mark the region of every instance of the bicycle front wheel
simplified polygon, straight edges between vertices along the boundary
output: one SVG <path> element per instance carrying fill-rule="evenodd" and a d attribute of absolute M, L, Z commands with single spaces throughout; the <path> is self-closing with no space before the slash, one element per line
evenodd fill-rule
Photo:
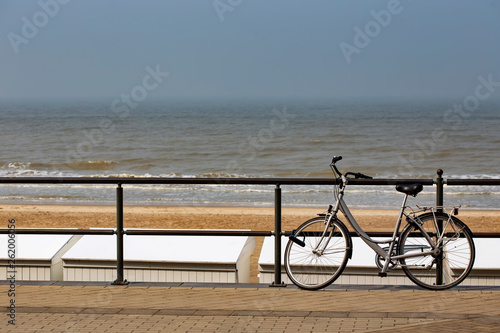
<path fill-rule="evenodd" d="M 459 284 L 467 277 L 471 270 L 475 259 L 475 249 L 471 232 L 467 226 L 457 218 L 440 213 L 428 213 L 419 216 L 415 219 L 428 234 L 439 249 L 437 253 L 430 255 L 418 255 L 419 253 L 433 250 L 431 245 L 417 225 L 410 225 L 401 235 L 398 247 L 398 255 L 408 255 L 415 254 L 416 256 L 399 260 L 406 275 L 416 284 L 424 288 L 434 290 L 441 290 L 450 288 Z M 443 235 L 440 242 L 439 235 Z M 442 230 L 441 234 L 438 230 Z"/>
<path fill-rule="evenodd" d="M 323 288 L 334 282 L 342 273 L 346 265 L 351 252 L 351 238 L 344 224 L 338 220 L 330 221 L 330 226 L 326 228 L 325 217 L 318 217 L 305 222 L 295 231 L 294 235 L 296 240 L 289 239 L 284 254 L 284 263 L 287 274 L 289 278 L 294 284 L 303 289 L 314 290 Z"/>

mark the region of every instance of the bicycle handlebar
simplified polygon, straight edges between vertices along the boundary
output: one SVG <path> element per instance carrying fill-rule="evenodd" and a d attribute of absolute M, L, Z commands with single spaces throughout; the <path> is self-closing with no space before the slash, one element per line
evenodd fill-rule
<path fill-rule="evenodd" d="M 342 156 L 333 156 L 332 160 L 332 164 L 334 164 L 339 161 L 342 160 Z"/>
<path fill-rule="evenodd" d="M 337 168 L 335 164 L 339 161 L 342 160 L 342 156 L 334 156 L 332 159 L 331 166 L 334 171 L 341 177 L 343 177 L 342 176 L 346 178 L 349 176 L 354 176 L 355 179 L 361 179 L 359 178 L 368 179 L 373 179 L 373 177 L 360 173 L 348 172 L 344 174 L 341 173 Z"/>
<path fill-rule="evenodd" d="M 358 172 L 359 173 L 347 172 L 345 175 L 346 177 L 350 175 L 352 175 L 356 178 L 355 179 L 363 178 L 364 179 L 373 179 L 373 177 L 366 175 L 363 174 Z"/>

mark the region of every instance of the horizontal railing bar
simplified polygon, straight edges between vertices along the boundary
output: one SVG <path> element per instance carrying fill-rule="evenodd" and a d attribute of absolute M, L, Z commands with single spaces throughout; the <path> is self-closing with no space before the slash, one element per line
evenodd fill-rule
<path fill-rule="evenodd" d="M 230 184 L 239 185 L 273 185 L 277 184 L 284 185 L 333 185 L 337 183 L 336 179 L 328 178 L 183 178 L 179 177 L 169 178 L 159 177 L 141 178 L 103 177 L 0 177 L 0 183 L 9 184 L 123 184 L 193 184 L 216 185 L 226 185 Z M 419 183 L 423 185 L 434 185 L 433 179 L 398 179 L 383 178 L 379 179 L 349 179 L 349 185 L 391 185 L 413 183 Z"/>
<path fill-rule="evenodd" d="M 180 178 L 182 177 L 170 178 L 155 177 L 147 178 L 132 178 L 110 177 L 0 177 L 0 183 L 30 183 L 35 184 L 39 183 L 52 184 L 60 183 L 61 184 L 195 184 L 218 185 L 232 184 L 241 185 L 249 184 L 248 185 L 256 184 L 267 185 L 265 184 L 273 185 L 277 183 L 282 184 L 313 185 L 332 185 L 336 183 L 336 179 L 309 178 L 311 179 L 289 178 Z"/>
<path fill-rule="evenodd" d="M 246 236 L 265 237 L 274 235 L 274 231 L 254 231 L 222 230 L 202 230 L 180 229 L 159 230 L 151 229 L 137 229 L 129 230 L 125 229 L 123 234 L 132 235 L 165 235 L 188 236 Z M 53 234 L 98 235 L 112 235 L 117 234 L 115 230 L 74 229 L 51 229 L 19 228 L 14 230 L 15 234 Z M 500 233 L 488 232 L 478 232 L 473 234 L 473 238 L 500 238 Z M 393 233 L 391 232 L 366 232 L 371 237 L 392 237 Z M 13 233 L 13 229 L 0 229 L 0 234 L 4 234 Z M 288 236 L 293 232 L 291 231 L 283 231 L 281 235 Z M 354 232 L 350 232 L 351 237 L 358 237 L 358 235 Z"/>
<path fill-rule="evenodd" d="M 476 232 L 478 233 L 472 232 L 473 238 L 500 238 L 500 233 L 488 232 Z"/>
<path fill-rule="evenodd" d="M 253 231 L 223 230 L 200 230 L 178 229 L 161 230 L 141 229 L 135 229 L 133 230 L 124 230 L 124 234 L 129 235 L 165 235 L 188 236 L 272 236 L 274 232 L 268 231 Z"/>
<path fill-rule="evenodd" d="M 184 178 L 180 177 L 168 178 L 160 177 L 140 178 L 104 177 L 0 177 L 0 183 L 7 184 L 163 184 L 167 185 L 182 184 L 219 185 L 274 185 L 278 184 L 283 185 L 332 185 L 337 184 L 337 180 L 330 178 Z M 378 179 L 349 179 L 349 185 L 390 185 L 419 183 L 426 186 L 434 185 L 436 180 L 430 179 L 403 179 L 382 178 Z M 464 185 L 481 186 L 496 186 L 500 185 L 500 179 L 445 179 L 444 183 L 450 186 Z"/>
<path fill-rule="evenodd" d="M 11 233 L 20 234 L 56 234 L 79 235 L 114 235 L 116 230 L 105 230 L 83 229 L 49 229 L 41 228 L 43 229 L 27 228 L 17 228 L 15 229 L 0 229 L 0 234 L 7 234 Z"/>
<path fill-rule="evenodd" d="M 179 177 L 173 178 L 154 177 L 148 178 L 95 177 L 0 177 L 0 183 L 7 184 L 189 184 L 212 185 L 273 185 L 277 184 L 284 185 L 333 185 L 338 183 L 335 179 L 325 178 L 183 178 Z M 403 179 L 381 178 L 379 179 L 349 179 L 349 185 L 391 185 L 417 183 L 428 186 L 436 182 L 432 179 Z M 463 185 L 490 186 L 496 186 L 500 185 L 500 179 L 445 179 L 445 183 L 450 186 Z"/>
<path fill-rule="evenodd" d="M 464 185 L 462 186 L 471 185 L 475 185 L 479 186 L 483 185 L 490 186 L 496 186 L 500 185 L 500 179 L 448 179 L 446 180 L 445 181 L 446 185 L 452 186 L 459 185 Z"/>

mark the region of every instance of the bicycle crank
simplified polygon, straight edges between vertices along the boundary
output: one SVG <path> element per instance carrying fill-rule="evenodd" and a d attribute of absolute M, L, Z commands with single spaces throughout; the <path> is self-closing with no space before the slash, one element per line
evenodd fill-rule
<path fill-rule="evenodd" d="M 375 261 L 376 264 L 379 269 L 383 269 L 385 262 L 385 258 L 384 258 L 378 254 L 376 254 Z M 390 271 L 394 269 L 398 266 L 398 262 L 396 261 L 391 260 L 388 267 L 388 271 Z"/>

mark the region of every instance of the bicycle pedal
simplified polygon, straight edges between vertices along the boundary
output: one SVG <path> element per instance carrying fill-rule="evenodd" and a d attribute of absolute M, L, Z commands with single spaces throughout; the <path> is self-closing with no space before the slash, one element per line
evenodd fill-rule
<path fill-rule="evenodd" d="M 296 238 L 293 234 L 289 236 L 289 239 L 298 245 L 302 247 L 305 247 L 305 242 L 302 241 L 297 238 Z"/>
<path fill-rule="evenodd" d="M 380 272 L 377 274 L 381 277 L 387 277 L 387 273 L 385 272 Z"/>

